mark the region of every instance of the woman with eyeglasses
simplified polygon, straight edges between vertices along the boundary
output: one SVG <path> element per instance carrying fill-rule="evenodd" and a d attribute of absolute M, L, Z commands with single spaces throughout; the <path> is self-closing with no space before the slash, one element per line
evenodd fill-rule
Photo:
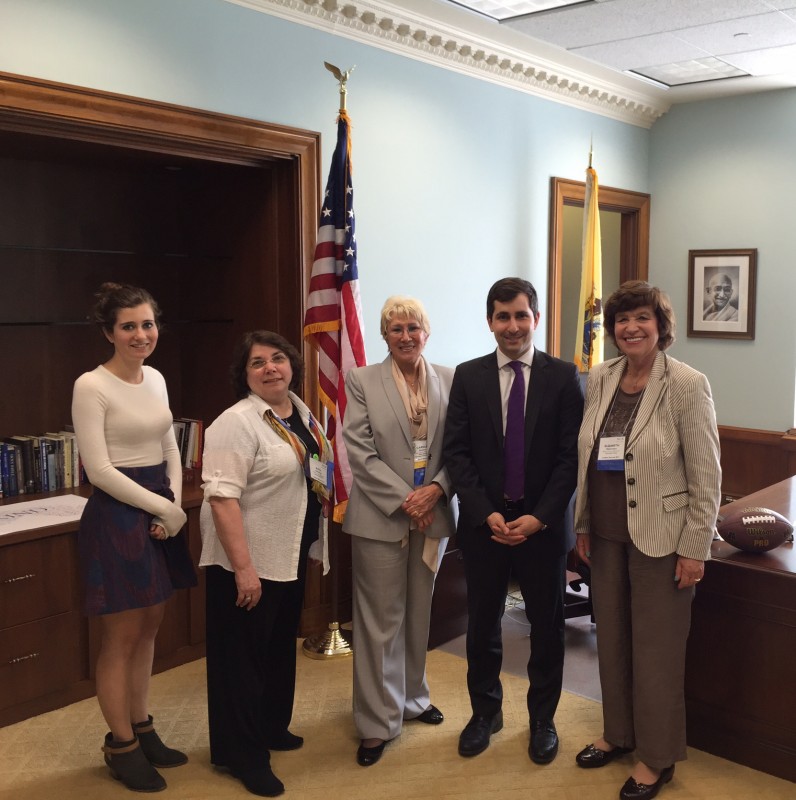
<path fill-rule="evenodd" d="M 304 366 L 300 353 L 279 334 L 263 330 L 246 333 L 236 346 L 230 371 L 238 402 L 223 412 L 207 430 L 203 462 L 204 499 L 200 519 L 203 545 L 200 566 L 205 567 L 207 592 L 207 677 L 211 764 L 232 773 L 254 795 L 274 797 L 285 789 L 270 767 L 270 751 L 300 749 L 304 739 L 289 730 L 295 694 L 296 646 L 308 558 L 320 561 L 328 572 L 326 510 L 331 486 L 332 451 L 319 423 L 296 393 L 302 383 Z"/>
<path fill-rule="evenodd" d="M 674 343 L 675 317 L 667 294 L 643 281 L 627 281 L 605 303 L 605 330 L 622 355 L 590 370 L 583 420 L 579 435 L 579 469 L 575 521 L 577 553 L 590 566 L 603 703 L 603 733 L 575 757 L 581 768 L 599 768 L 634 751 L 636 761 L 619 794 L 622 800 L 652 800 L 673 776 L 676 762 L 686 759 L 684 671 L 692 601 L 710 552 L 719 507 L 721 476 L 718 430 L 708 378 L 664 352 Z"/>
<path fill-rule="evenodd" d="M 405 719 L 435 725 L 443 722 L 443 714 L 431 703 L 425 668 L 433 587 L 437 569 L 453 525 L 450 482 L 440 456 L 453 369 L 430 364 L 422 355 L 431 329 L 422 303 L 410 297 L 393 296 L 386 301 L 381 313 L 381 331 L 390 352 L 384 362 L 350 371 L 346 380 L 347 404 L 343 435 L 354 480 L 342 530 L 352 536 L 354 655 L 353 712 L 360 740 L 356 761 L 362 766 L 371 766 L 381 758 L 386 743 L 399 735 Z"/>

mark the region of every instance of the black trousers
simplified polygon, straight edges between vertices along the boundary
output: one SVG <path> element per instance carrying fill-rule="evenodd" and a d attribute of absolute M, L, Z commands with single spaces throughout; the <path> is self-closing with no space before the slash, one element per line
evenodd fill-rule
<path fill-rule="evenodd" d="M 288 582 L 261 580 L 262 598 L 251 612 L 235 606 L 237 591 L 234 574 L 219 566 L 206 567 L 207 682 L 211 763 L 240 770 L 267 765 L 270 757 L 266 744 L 269 738 L 286 731 L 292 718 L 296 672 L 296 640 L 303 600 L 307 560 L 303 559 L 297 580 Z"/>
<path fill-rule="evenodd" d="M 503 696 L 500 675 L 502 664 L 502 619 L 509 582 L 512 576 L 517 580 L 525 603 L 525 614 L 531 626 L 531 651 L 527 669 L 530 684 L 527 699 L 530 720 L 553 720 L 562 691 L 564 652 L 564 601 L 566 556 L 553 557 L 535 554 L 529 542 L 512 547 L 492 541 L 489 528 L 485 525 L 464 539 L 459 539 L 464 558 L 469 616 L 466 643 L 468 666 L 467 681 L 473 713 L 491 717 L 501 709 Z"/>

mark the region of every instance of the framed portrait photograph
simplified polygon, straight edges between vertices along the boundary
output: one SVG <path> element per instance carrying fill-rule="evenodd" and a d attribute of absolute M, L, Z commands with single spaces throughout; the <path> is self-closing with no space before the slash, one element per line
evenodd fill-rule
<path fill-rule="evenodd" d="M 755 302 L 757 249 L 731 249 L 727 250 L 689 250 L 688 324 L 688 337 L 700 337 L 753 340 L 755 336 Z"/>

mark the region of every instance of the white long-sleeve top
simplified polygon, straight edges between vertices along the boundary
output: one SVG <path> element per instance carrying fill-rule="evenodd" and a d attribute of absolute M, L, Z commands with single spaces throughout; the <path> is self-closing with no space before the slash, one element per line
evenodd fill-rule
<path fill-rule="evenodd" d="M 234 498 L 239 501 L 243 518 L 244 533 L 254 569 L 260 578 L 276 581 L 291 581 L 297 578 L 302 535 L 307 503 L 307 485 L 304 471 L 293 449 L 264 421 L 263 414 L 271 407 L 256 394 L 251 394 L 223 412 L 206 430 L 203 464 L 204 498 L 200 518 L 203 545 L 199 566 L 218 565 L 232 572 L 232 567 L 217 534 L 209 502 L 211 498 Z M 311 547 L 310 555 L 324 563 L 324 575 L 329 569 L 326 520 L 322 514 L 319 523 L 319 540 Z M 289 396 L 306 425 L 310 415 L 308 407 L 292 391 Z"/>
<path fill-rule="evenodd" d="M 73 387 L 72 417 L 82 462 L 91 484 L 118 500 L 155 515 L 155 523 L 162 524 L 169 535 L 175 535 L 185 523 L 186 516 L 181 507 L 182 467 L 174 433 L 165 380 L 157 370 L 144 365 L 142 383 L 130 384 L 117 377 L 102 365 L 80 376 Z M 175 499 L 174 503 L 146 489 L 119 471 L 116 467 L 141 467 L 161 464 L 165 460 L 167 464 L 167 473 Z"/>

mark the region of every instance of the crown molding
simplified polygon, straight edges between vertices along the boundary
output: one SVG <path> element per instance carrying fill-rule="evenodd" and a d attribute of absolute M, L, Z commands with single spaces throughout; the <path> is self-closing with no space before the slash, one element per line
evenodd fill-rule
<path fill-rule="evenodd" d="M 370 0 L 354 0 L 340 3 L 335 0 L 225 0 L 232 3 L 341 36 L 463 74 L 648 129 L 671 107 L 658 90 L 643 91 L 615 80 L 623 77 L 598 66 L 567 53 L 498 25 L 491 25 L 472 14 L 462 13 L 457 8 L 420 0 L 424 11 L 436 11 L 434 18 L 410 9 L 411 0 L 401 6 Z M 540 55 L 546 49 L 551 55 Z M 565 61 L 580 62 L 574 66 Z"/>

